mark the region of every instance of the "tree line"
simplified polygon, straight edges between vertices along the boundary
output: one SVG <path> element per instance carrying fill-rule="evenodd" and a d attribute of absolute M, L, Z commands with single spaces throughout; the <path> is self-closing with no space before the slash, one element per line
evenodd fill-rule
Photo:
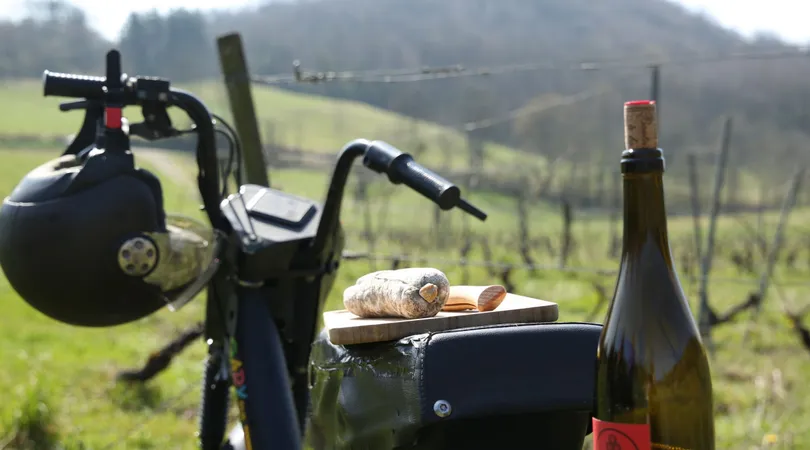
<path fill-rule="evenodd" d="M 115 46 L 122 52 L 126 72 L 165 76 L 174 80 L 187 81 L 213 78 L 217 69 L 211 34 L 207 25 L 209 18 L 200 12 L 181 9 L 163 15 L 153 12 L 130 15 L 118 41 L 109 42 L 93 29 L 84 11 L 72 5 L 66 0 L 50 0 L 45 9 L 35 12 L 18 22 L 0 21 L 0 78 L 34 78 L 40 76 L 44 69 L 62 72 L 103 73 L 105 52 Z"/>

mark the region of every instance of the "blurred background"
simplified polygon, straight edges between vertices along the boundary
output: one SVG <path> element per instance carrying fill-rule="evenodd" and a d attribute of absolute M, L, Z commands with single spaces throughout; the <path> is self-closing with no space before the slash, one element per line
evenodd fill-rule
<path fill-rule="evenodd" d="M 238 31 L 244 41 L 271 185 L 321 200 L 338 149 L 351 138 L 386 139 L 465 188 L 472 202 L 491 214 L 486 223 L 468 219 L 459 211 L 443 213 L 426 200 L 362 170 L 353 175 L 343 217 L 353 258 L 345 262 L 327 308 L 340 308 L 343 288 L 368 271 L 394 267 L 431 266 L 443 270 L 457 284 L 503 284 L 516 293 L 559 302 L 562 321 L 602 321 L 612 293 L 621 235 L 619 158 L 623 147 L 622 102 L 655 97 L 659 106 L 660 144 L 667 158 L 666 191 L 673 255 L 696 316 L 703 297 L 713 324 L 711 340 L 718 448 L 808 448 L 810 441 L 810 388 L 803 380 L 810 367 L 810 337 L 801 320 L 810 303 L 810 190 L 804 188 L 810 133 L 810 4 L 785 0 L 356 0 L 198 1 L 0 0 L 0 195 L 6 196 L 26 172 L 59 154 L 83 121 L 81 112 L 59 113 L 59 99 L 42 97 L 42 70 L 103 75 L 105 51 L 118 47 L 126 73 L 161 76 L 199 95 L 215 113 L 231 118 L 216 49 L 216 37 Z M 48 320 L 24 304 L 0 276 L 0 449 L 101 448 L 193 448 L 204 345 L 196 342 L 156 379 L 137 386 L 115 382 L 116 371 L 139 365 L 149 354 L 201 321 L 204 302 L 195 302 L 176 313 L 162 311 L 137 323 L 106 330 L 77 329 Z M 165 143 L 136 143 L 137 162 L 161 175 L 168 210 L 200 217 L 192 141 L 176 140 Z M 126 110 L 132 122 L 141 120 L 139 110 Z M 294 60 L 306 76 L 294 79 Z"/>

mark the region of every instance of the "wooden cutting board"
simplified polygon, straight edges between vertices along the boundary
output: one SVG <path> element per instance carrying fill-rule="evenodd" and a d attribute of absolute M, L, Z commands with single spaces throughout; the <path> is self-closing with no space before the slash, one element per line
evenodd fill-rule
<path fill-rule="evenodd" d="M 482 312 L 474 311 L 446 312 L 442 311 L 433 317 L 417 319 L 377 318 L 361 318 L 345 310 L 330 311 L 323 313 L 324 325 L 327 330 L 331 342 L 336 345 L 347 345 L 395 340 L 412 335 L 433 331 L 442 331 L 460 328 L 509 323 L 555 322 L 558 318 L 558 304 L 551 302 L 508 293 L 500 306 L 494 311 Z"/>

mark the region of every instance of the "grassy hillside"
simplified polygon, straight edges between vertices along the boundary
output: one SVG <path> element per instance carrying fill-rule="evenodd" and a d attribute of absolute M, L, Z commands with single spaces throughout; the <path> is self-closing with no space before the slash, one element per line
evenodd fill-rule
<path fill-rule="evenodd" d="M 423 160 L 438 165 L 465 167 L 468 160 L 464 135 L 458 131 L 423 121 L 419 121 L 366 104 L 347 100 L 339 100 L 263 87 L 253 86 L 253 95 L 264 142 L 274 142 L 281 146 L 325 153 L 336 153 L 346 142 L 357 138 L 380 139 L 387 140 L 405 150 L 415 148 L 419 139 L 425 146 Z M 57 105 L 70 99 L 43 96 L 41 80 L 16 81 L 0 80 L 0 93 L 4 106 L 0 112 L 0 135 L 64 135 L 78 132 L 83 119 L 82 111 L 60 112 Z M 197 94 L 214 113 L 230 119 L 230 110 L 224 88 L 220 82 L 202 82 L 178 86 Z M 525 165 L 526 161 L 536 164 L 543 161 L 542 157 L 527 155 L 499 144 L 487 144 L 487 161 L 499 166 Z M 131 123 L 143 120 L 139 108 L 128 108 L 126 114 Z M 173 115 L 178 127 L 186 121 L 182 112 Z"/>
<path fill-rule="evenodd" d="M 60 325 L 35 312 L 17 297 L 4 279 L 0 276 L 0 357 L 6 362 L 0 370 L 0 386 L 7 393 L 0 408 L 0 440 L 13 438 L 25 445 L 21 431 L 36 431 L 36 425 L 45 423 L 44 434 L 67 445 L 85 444 L 85 448 L 193 448 L 203 345 L 195 345 L 159 377 L 140 389 L 115 384 L 114 371 L 137 365 L 181 328 L 203 317 L 203 301 L 194 302 L 177 313 L 162 311 L 139 322 L 106 330 L 89 330 Z M 810 357 L 781 313 L 784 304 L 797 311 L 807 305 L 810 253 L 805 240 L 810 230 L 810 211 L 803 210 L 792 216 L 786 248 L 799 251 L 797 264 L 779 263 L 775 275 L 781 286 L 768 297 L 763 315 L 754 322 L 752 338 L 746 345 L 739 340 L 749 315 L 716 330 L 717 355 L 713 363 L 718 449 L 757 448 L 780 449 L 806 448 L 810 443 L 810 391 L 803 377 L 810 369 Z M 461 268 L 450 260 L 456 259 L 461 214 L 454 212 L 445 214 L 453 231 L 445 234 L 447 249 L 436 249 L 429 230 L 431 206 L 424 200 L 400 187 L 391 197 L 384 197 L 386 184 L 381 181 L 373 186 L 372 199 L 363 205 L 348 198 L 343 213 L 351 250 L 365 250 L 366 242 L 362 235 L 364 205 L 372 208 L 375 225 L 383 225 L 389 233 L 410 231 L 409 240 L 378 242 L 376 253 L 405 253 L 427 259 L 425 263 L 445 271 L 451 280 L 460 280 Z M 561 321 L 602 320 L 605 306 L 592 311 L 600 298 L 593 284 L 610 294 L 614 277 L 541 270 L 534 274 L 518 268 L 512 276 L 518 293 L 559 302 Z M 747 240 L 740 221 L 754 223 L 754 217 L 725 217 L 720 222 L 718 257 L 710 286 L 712 305 L 721 313 L 740 301 L 757 285 L 754 277 L 735 268 L 728 255 Z M 474 224 L 474 232 L 490 239 L 496 262 L 518 262 L 515 238 L 517 226 L 506 199 L 476 194 L 472 199 L 492 215 L 487 222 Z M 575 239 L 580 243 L 570 265 L 615 269 L 618 263 L 607 255 L 607 224 L 603 217 L 575 222 Z M 194 172 L 187 155 L 165 155 L 189 176 L 189 180 L 163 178 L 167 210 L 201 217 L 196 209 L 196 195 L 189 182 Z M 50 151 L 0 150 L 0 197 L 5 196 L 27 170 L 53 156 Z M 278 170 L 272 174 L 276 183 L 289 192 L 321 198 L 327 179 L 324 173 Z M 375 266 L 364 260 L 343 263 L 338 282 L 328 300 L 327 309 L 340 308 L 341 291 L 358 277 L 373 269 L 389 267 L 383 260 Z M 531 235 L 535 240 L 545 236 L 557 241 L 561 220 L 556 210 L 540 205 L 531 206 Z M 691 246 L 691 221 L 687 218 L 671 218 L 670 229 L 675 260 L 681 261 Z M 678 263 L 681 280 L 696 311 L 696 284 L 683 264 Z M 471 267 L 470 283 L 492 284 L 498 279 L 480 266 Z M 535 247 L 534 254 L 539 264 L 556 264 L 554 257 Z M 776 220 L 775 213 L 763 216 L 763 226 L 771 236 Z M 473 261 L 483 261 L 485 257 L 478 245 L 468 257 Z M 143 156 L 138 161 L 149 169 L 159 166 Z M 385 204 L 390 208 L 384 225 L 378 222 Z"/>
<path fill-rule="evenodd" d="M 436 171 L 442 168 L 465 169 L 469 166 L 469 152 L 464 134 L 457 130 L 437 124 L 411 118 L 364 103 L 258 86 L 253 86 L 253 93 L 264 144 L 274 142 L 282 147 L 334 155 L 346 142 L 360 137 L 385 140 L 406 151 L 415 152 L 421 147 L 422 151 L 417 160 Z M 0 98 L 4 99 L 4 108 L 0 109 L 0 141 L 8 142 L 21 135 L 54 137 L 77 133 L 83 119 L 82 111 L 60 112 L 57 105 L 69 99 L 42 96 L 41 80 L 12 81 L 0 80 Z M 570 189 L 574 198 L 581 195 L 580 189 L 597 182 L 596 173 L 602 171 L 609 178 L 618 167 L 618 154 L 613 151 L 607 159 L 594 158 L 587 147 L 569 147 L 577 153 L 560 156 L 561 160 L 554 166 L 553 190 Z M 522 176 L 539 183 L 546 174 L 547 159 L 542 155 L 520 151 L 497 143 L 486 142 L 484 171 L 497 176 L 508 176 L 508 182 Z M 230 120 L 230 108 L 222 84 L 218 82 L 199 82 L 179 86 L 198 95 L 213 112 Z M 673 178 L 667 193 L 672 194 L 672 206 L 678 208 L 679 212 L 688 211 L 689 189 L 683 167 L 686 158 L 678 158 L 674 174 L 670 161 L 668 166 Z M 762 181 L 758 174 L 748 170 L 739 170 L 737 174 L 736 199 L 741 202 L 756 203 L 761 197 Z M 701 167 L 700 191 L 706 205 L 712 188 L 712 167 Z M 134 107 L 125 111 L 131 123 L 142 121 L 140 108 Z M 172 115 L 178 128 L 185 126 L 187 119 L 183 113 L 175 109 Z M 622 146 L 621 136 L 608 142 L 611 133 L 601 145 L 616 149 Z M 622 99 L 617 97 L 614 103 L 616 113 L 609 115 L 613 121 L 620 120 Z M 53 148 L 54 144 L 49 141 L 47 145 L 28 142 L 14 144 L 26 147 L 35 146 Z M 680 149 L 667 147 L 664 152 L 668 159 L 677 155 Z M 701 164 L 710 164 L 712 158 L 703 158 Z M 573 117 L 565 115 L 571 122 L 575 122 Z"/>

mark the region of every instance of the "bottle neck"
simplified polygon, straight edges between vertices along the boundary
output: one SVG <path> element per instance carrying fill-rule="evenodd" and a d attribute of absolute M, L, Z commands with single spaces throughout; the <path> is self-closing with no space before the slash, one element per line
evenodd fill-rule
<path fill-rule="evenodd" d="M 640 249 L 652 244 L 659 249 L 663 257 L 671 264 L 671 258 L 668 239 L 667 221 L 663 185 L 663 164 L 662 157 L 660 167 L 649 164 L 628 164 L 633 161 L 625 160 L 623 179 L 623 259 L 631 254 L 638 254 Z"/>

